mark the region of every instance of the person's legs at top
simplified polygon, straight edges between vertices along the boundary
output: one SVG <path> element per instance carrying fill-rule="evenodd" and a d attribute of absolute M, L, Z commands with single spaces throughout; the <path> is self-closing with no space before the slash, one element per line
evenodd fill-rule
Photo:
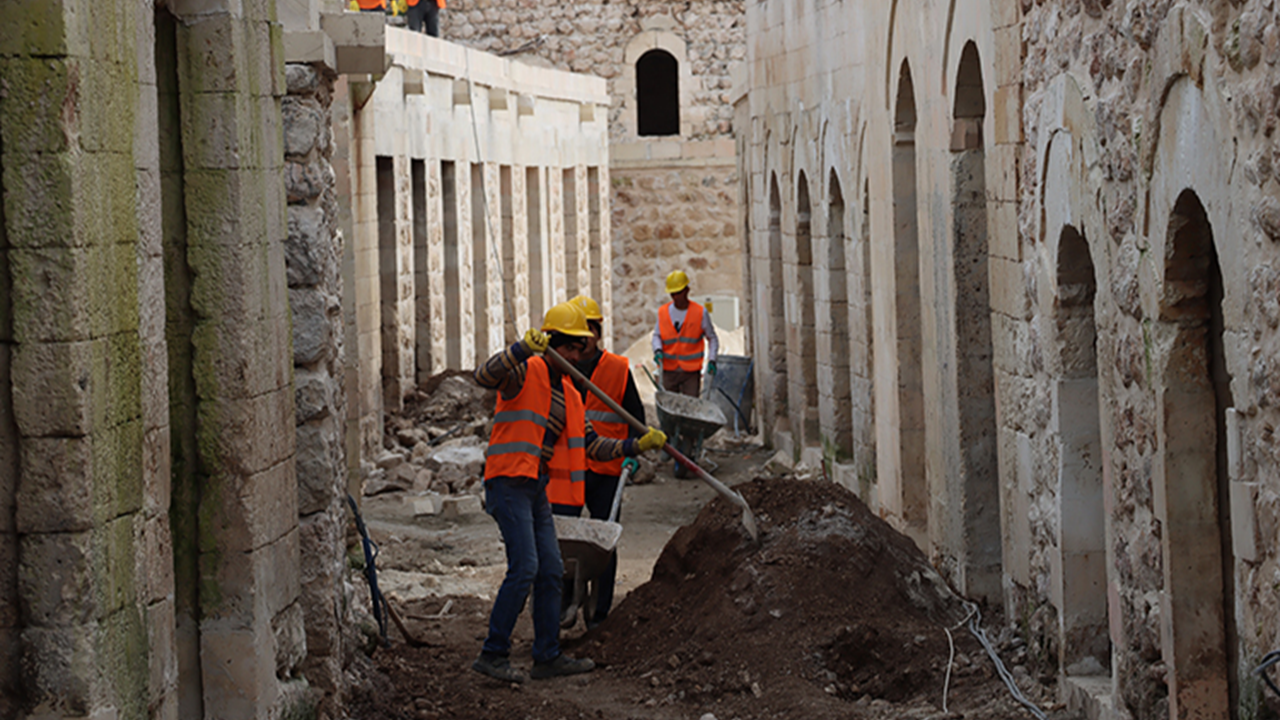
<path fill-rule="evenodd" d="M 421 4 L 425 6 L 425 28 L 428 35 L 438 38 L 440 36 L 439 27 L 439 9 L 434 0 L 422 0 Z"/>
<path fill-rule="evenodd" d="M 543 492 L 531 501 L 533 539 L 536 550 L 537 571 L 533 583 L 533 600 L 532 613 L 535 637 L 532 654 L 535 663 L 548 663 L 560 655 L 559 641 L 561 598 L 563 567 L 550 504 Z"/>
<path fill-rule="evenodd" d="M 586 504 L 590 517 L 599 520 L 608 520 L 619 478 L 615 476 L 588 471 L 586 481 Z M 606 567 L 595 581 L 597 585 L 596 607 L 583 610 L 589 629 L 604 621 L 610 611 L 613 599 L 617 568 L 617 555 L 615 551 Z"/>
<path fill-rule="evenodd" d="M 418 4 L 408 6 L 406 14 L 408 28 L 412 31 L 417 32 L 422 32 L 423 21 L 426 8 L 429 2 L 434 2 L 434 0 L 419 0 Z"/>

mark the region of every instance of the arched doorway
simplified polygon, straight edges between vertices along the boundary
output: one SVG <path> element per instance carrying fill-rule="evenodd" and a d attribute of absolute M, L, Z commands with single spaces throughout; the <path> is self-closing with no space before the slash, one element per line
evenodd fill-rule
<path fill-rule="evenodd" d="M 1087 241 L 1074 227 L 1064 226 L 1059 237 L 1057 269 L 1056 322 L 1059 371 L 1053 402 L 1059 449 L 1058 482 L 1059 526 L 1056 540 L 1058 572 L 1054 573 L 1052 593 L 1059 615 L 1059 670 L 1066 675 L 1106 675 L 1111 662 L 1107 615 L 1105 519 L 1095 315 L 1096 277 Z"/>
<path fill-rule="evenodd" d="M 906 531 L 918 538 L 927 537 L 928 492 L 925 471 L 925 453 L 926 447 L 923 393 L 920 273 L 919 268 L 915 139 L 916 112 L 910 66 L 905 60 L 901 66 L 896 105 L 892 157 L 895 278 L 895 311 L 898 372 L 898 403 L 900 516 Z"/>
<path fill-rule="evenodd" d="M 831 433 L 827 439 L 837 458 L 844 459 L 851 457 L 853 448 L 850 385 L 849 301 L 846 256 L 845 203 L 838 175 L 833 168 L 829 174 L 828 191 L 827 243 L 826 271 L 827 287 L 826 299 L 828 312 L 823 313 L 829 323 L 820 337 L 819 350 L 829 369 L 830 383 L 824 378 L 820 402 L 824 427 Z"/>
<path fill-rule="evenodd" d="M 795 439 L 800 446 L 817 445 L 820 437 L 818 405 L 816 338 L 812 241 L 812 210 L 806 174 L 802 170 L 798 175 L 796 191 L 796 219 L 794 231 L 794 312 L 787 314 L 787 349 L 789 356 L 789 365 L 792 369 L 790 398 L 800 401 L 790 408 L 793 432 L 799 431 Z"/>
<path fill-rule="evenodd" d="M 987 214 L 983 131 L 985 100 L 981 64 L 976 45 L 971 41 L 964 46 L 957 74 L 953 119 L 951 168 L 953 199 L 954 336 L 960 467 L 947 470 L 949 490 L 959 495 L 951 505 L 953 522 L 959 520 L 959 584 L 968 595 L 995 600 L 1001 596 L 1001 549 L 992 331 L 988 266 Z"/>
<path fill-rule="evenodd" d="M 1196 193 L 1185 189 L 1177 199 L 1169 220 L 1160 315 L 1162 330 L 1172 338 L 1165 364 L 1164 386 L 1160 393 L 1163 434 L 1162 492 L 1157 492 L 1157 512 L 1163 521 L 1167 638 L 1163 651 L 1168 672 L 1171 718 L 1228 718 L 1235 687 L 1235 636 L 1230 610 L 1234 604 L 1234 561 L 1229 538 L 1223 534 L 1230 529 L 1226 435 L 1226 415 L 1232 401 L 1223 343 L 1223 281 L 1208 216 Z"/>

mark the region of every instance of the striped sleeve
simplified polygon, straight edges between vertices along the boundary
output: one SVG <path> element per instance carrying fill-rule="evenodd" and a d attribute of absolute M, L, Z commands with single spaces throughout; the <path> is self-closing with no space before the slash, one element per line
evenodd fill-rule
<path fill-rule="evenodd" d="M 522 342 L 518 342 L 492 356 L 474 371 L 474 380 L 482 387 L 499 390 L 508 400 L 518 394 L 523 386 L 526 368 L 525 363 L 529 356 Z"/>
<path fill-rule="evenodd" d="M 629 456 L 634 453 L 628 453 L 628 444 L 631 439 L 617 439 L 600 436 L 596 433 L 590 420 L 586 420 L 585 437 L 587 445 L 587 457 L 597 461 L 607 461 Z"/>

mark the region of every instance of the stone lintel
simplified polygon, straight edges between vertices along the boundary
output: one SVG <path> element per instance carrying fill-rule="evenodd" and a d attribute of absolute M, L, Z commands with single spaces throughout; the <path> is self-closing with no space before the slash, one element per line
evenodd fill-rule
<path fill-rule="evenodd" d="M 307 31 L 286 31 L 283 38 L 286 63 L 305 63 L 322 66 L 337 71 L 336 49 L 332 40 L 326 33 L 317 30 Z"/>
<path fill-rule="evenodd" d="M 336 69 L 339 74 L 381 74 L 387 69 L 387 57 L 385 47 L 385 17 L 376 13 L 343 12 L 321 15 L 321 27 L 331 40 L 335 49 Z"/>

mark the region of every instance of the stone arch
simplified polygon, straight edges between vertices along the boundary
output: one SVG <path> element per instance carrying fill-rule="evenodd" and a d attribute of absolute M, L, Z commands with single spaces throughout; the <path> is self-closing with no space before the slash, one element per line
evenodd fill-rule
<path fill-rule="evenodd" d="M 959 463 L 946 469 L 950 526 L 959 534 L 950 544 L 959 550 L 958 581 L 966 594 L 991 599 L 1000 597 L 999 493 L 992 329 L 988 261 L 986 165 L 982 132 L 986 108 L 981 63 L 975 42 L 969 41 L 963 48 L 956 77 L 950 167 L 953 211 L 951 233 L 952 247 L 954 342 Z"/>
<path fill-rule="evenodd" d="M 649 28 L 638 33 L 626 46 L 618 87 L 622 89 L 621 104 L 621 123 L 630 138 L 639 137 L 638 117 L 637 64 L 647 53 L 657 50 L 666 53 L 675 61 L 678 86 L 677 100 L 679 108 L 688 108 L 692 105 L 694 81 L 691 64 L 688 60 L 687 45 L 685 39 L 673 32 L 659 28 Z M 680 113 L 678 135 L 689 136 L 691 128 L 687 113 Z"/>
<path fill-rule="evenodd" d="M 768 364 L 773 381 L 772 402 L 775 419 L 786 414 L 788 399 L 787 355 L 785 319 L 785 290 L 783 277 L 782 207 L 777 175 L 775 171 L 770 174 L 768 229 L 768 291 L 769 313 Z"/>
<path fill-rule="evenodd" d="M 653 49 L 644 53 L 635 64 L 636 88 L 637 135 L 643 136 L 663 136 L 679 134 L 681 111 L 679 96 L 679 64 L 669 52 L 661 49 Z"/>
<path fill-rule="evenodd" d="M 927 537 L 929 498 L 925 470 L 926 449 L 923 386 L 920 266 L 918 235 L 915 131 L 917 115 L 910 65 L 905 59 L 901 64 L 894 115 L 892 173 L 895 280 L 895 327 L 898 368 L 898 404 L 899 468 L 897 497 L 892 498 L 904 530 L 920 538 Z"/>
<path fill-rule="evenodd" d="M 789 274 L 793 291 L 788 293 L 787 332 L 787 346 L 790 387 L 789 391 L 791 424 L 794 436 L 800 446 L 815 445 L 820 437 L 817 376 L 816 327 L 813 258 L 812 205 L 807 174 L 802 170 L 797 173 L 795 196 L 795 220 L 789 251 L 784 254 L 791 268 Z"/>
<path fill-rule="evenodd" d="M 827 182 L 826 273 L 825 313 L 819 308 L 818 356 L 821 360 L 819 408 L 823 427 L 830 434 L 826 439 L 838 458 L 843 459 L 850 457 L 853 449 L 850 386 L 850 340 L 848 274 L 846 255 L 846 207 L 843 191 L 836 169 L 831 167 Z"/>
<path fill-rule="evenodd" d="M 1232 402 L 1224 349 L 1223 282 L 1212 228 L 1204 207 L 1195 191 L 1186 190 L 1180 193 L 1169 216 L 1159 320 L 1168 344 L 1160 402 L 1162 433 L 1162 492 L 1156 506 L 1163 523 L 1165 593 L 1167 613 L 1164 654 L 1169 671 L 1170 716 L 1176 718 L 1230 718 L 1230 639 L 1228 614 L 1232 592 L 1232 573 L 1228 565 L 1230 544 L 1222 532 L 1230 527 L 1227 487 L 1226 416 Z"/>
<path fill-rule="evenodd" d="M 1095 302 L 1098 282 L 1088 242 L 1075 226 L 1064 225 L 1059 233 L 1056 268 L 1055 324 L 1058 376 L 1053 395 L 1053 411 L 1059 445 L 1057 494 L 1059 511 L 1051 595 L 1059 614 L 1058 663 L 1061 672 L 1070 675 L 1103 675 L 1110 665 L 1110 644 L 1108 620 L 1106 553 L 1106 520 L 1104 506 L 1101 423 L 1099 392 Z"/>

